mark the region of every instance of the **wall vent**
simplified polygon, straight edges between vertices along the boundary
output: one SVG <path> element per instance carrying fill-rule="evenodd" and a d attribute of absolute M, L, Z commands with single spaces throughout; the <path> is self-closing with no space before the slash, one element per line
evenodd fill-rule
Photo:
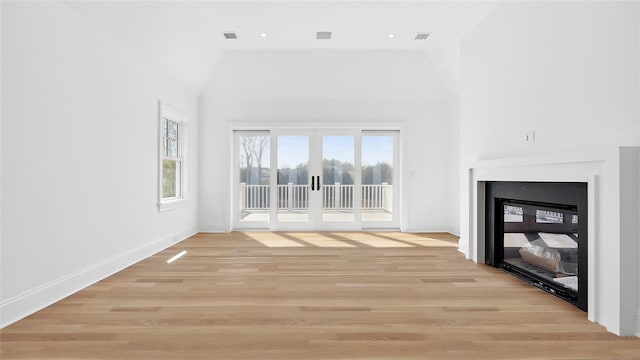
<path fill-rule="evenodd" d="M 224 32 L 223 34 L 225 39 L 236 39 L 238 38 L 236 33 L 234 32 Z"/>
<path fill-rule="evenodd" d="M 430 33 L 426 33 L 427 32 L 423 33 L 417 33 L 414 39 L 415 40 L 425 40 L 429 37 Z"/>
<path fill-rule="evenodd" d="M 316 35 L 316 39 L 331 39 L 332 35 L 332 32 L 317 32 Z"/>

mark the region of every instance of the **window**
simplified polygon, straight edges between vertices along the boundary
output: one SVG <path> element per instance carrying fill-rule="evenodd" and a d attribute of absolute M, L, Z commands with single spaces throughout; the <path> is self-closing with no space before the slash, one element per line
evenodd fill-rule
<path fill-rule="evenodd" d="M 562 224 L 564 220 L 563 218 L 563 214 L 559 212 L 550 211 L 546 210 L 536 210 L 536 222 L 539 223 Z"/>
<path fill-rule="evenodd" d="M 159 127 L 160 131 L 159 142 L 160 140 L 159 173 L 159 201 L 158 206 L 160 211 L 167 210 L 172 208 L 181 207 L 186 205 L 185 193 L 186 183 L 186 148 L 187 130 L 186 117 L 179 111 L 162 102 L 161 101 L 159 113 L 160 123 Z"/>
<path fill-rule="evenodd" d="M 522 223 L 524 222 L 523 217 L 523 208 L 521 207 L 509 205 L 504 205 L 504 222 Z"/>

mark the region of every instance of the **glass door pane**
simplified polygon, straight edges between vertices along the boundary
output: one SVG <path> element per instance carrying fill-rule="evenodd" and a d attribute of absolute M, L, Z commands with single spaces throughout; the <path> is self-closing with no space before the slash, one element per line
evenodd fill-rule
<path fill-rule="evenodd" d="M 394 215 L 394 210 L 397 206 L 397 191 L 394 187 L 396 169 L 394 169 L 396 153 L 396 134 L 386 132 L 377 134 L 374 132 L 363 133 L 362 140 L 362 155 L 361 168 L 362 186 L 361 190 L 362 194 L 362 206 L 361 219 L 363 223 L 383 223 L 395 222 Z"/>
<path fill-rule="evenodd" d="M 397 228 L 399 223 L 398 169 L 399 157 L 397 148 L 399 135 L 398 131 L 368 131 L 344 129 L 274 129 L 269 131 L 235 131 L 234 172 L 234 227 L 240 229 L 303 230 L 358 230 L 362 228 Z"/>
<path fill-rule="evenodd" d="M 271 180 L 270 161 L 270 137 L 268 132 L 247 131 L 237 133 L 237 154 L 236 158 L 237 164 L 237 192 L 238 206 L 237 220 L 239 228 L 268 227 L 270 216 L 270 184 Z"/>
<path fill-rule="evenodd" d="M 278 223 L 297 222 L 309 222 L 310 218 L 309 211 L 309 162 L 310 136 L 306 135 L 280 135 L 276 137 L 277 141 L 277 212 L 276 214 Z"/>
<path fill-rule="evenodd" d="M 327 135 L 322 137 L 322 186 L 321 190 L 322 196 L 322 222 L 355 222 L 355 208 L 354 204 L 355 184 L 356 173 L 355 168 L 355 136 L 351 135 Z"/>

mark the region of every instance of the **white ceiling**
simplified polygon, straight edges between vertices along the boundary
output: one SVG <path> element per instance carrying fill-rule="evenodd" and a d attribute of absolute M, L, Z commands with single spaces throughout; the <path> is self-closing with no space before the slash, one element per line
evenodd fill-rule
<path fill-rule="evenodd" d="M 457 91 L 458 44 L 462 36 L 496 7 L 496 2 L 472 1 L 225 1 L 68 1 L 67 4 L 84 16 L 100 30 L 113 37 L 138 56 L 155 65 L 196 93 L 201 92 L 225 50 L 240 49 L 295 49 L 381 49 L 385 50 L 408 49 L 422 49 L 428 52 L 435 67 L 450 91 Z M 315 40 L 315 31 L 332 31 L 332 40 Z M 226 31 L 237 32 L 239 39 L 226 41 L 221 33 Z M 431 32 L 427 40 L 413 40 L 417 32 Z M 259 35 L 263 32 L 269 34 L 265 39 Z M 395 34 L 395 38 L 388 38 L 390 32 Z"/>

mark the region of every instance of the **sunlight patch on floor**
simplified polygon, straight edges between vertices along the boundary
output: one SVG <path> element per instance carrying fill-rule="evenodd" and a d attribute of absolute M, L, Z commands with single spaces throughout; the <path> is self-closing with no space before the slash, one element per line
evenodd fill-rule
<path fill-rule="evenodd" d="M 451 235 L 452 241 L 448 241 L 447 239 L 438 239 L 427 236 L 424 234 L 400 233 L 398 232 L 391 233 L 374 233 L 377 235 L 383 237 L 390 237 L 395 240 L 401 241 L 417 245 L 424 247 L 458 247 L 458 242 L 456 237 L 452 236 Z"/>
<path fill-rule="evenodd" d="M 343 248 L 347 247 L 351 248 L 353 247 L 357 247 L 357 245 L 346 242 L 342 238 L 338 237 L 331 233 L 327 232 L 288 232 L 284 233 L 280 233 L 285 237 L 292 238 L 302 243 L 306 243 L 312 246 L 322 247 L 326 247 L 328 248 L 332 247 Z"/>
<path fill-rule="evenodd" d="M 355 245 L 338 240 L 326 237 L 322 238 L 318 237 L 319 238 L 309 238 L 305 237 L 302 241 L 306 242 L 318 247 L 348 247 L 352 248 L 357 246 Z"/>
<path fill-rule="evenodd" d="M 297 231 L 293 232 L 261 232 L 249 232 L 245 233 L 249 239 L 254 240 L 267 247 L 273 248 L 294 247 L 347 248 L 367 247 L 382 248 L 437 247 L 458 247 L 457 241 L 450 241 L 447 239 L 442 240 L 419 234 L 392 232 L 304 232 Z"/>
<path fill-rule="evenodd" d="M 399 248 L 414 247 L 414 245 L 403 242 L 393 240 L 388 237 L 384 237 L 378 236 L 372 233 L 336 233 L 337 235 L 342 236 L 351 240 L 371 247 L 378 248 Z"/>
<path fill-rule="evenodd" d="M 305 245 L 281 235 L 281 234 L 270 232 L 251 233 L 250 238 L 259 242 L 265 246 L 270 247 L 305 247 Z"/>
<path fill-rule="evenodd" d="M 417 245 L 423 247 L 457 247 L 458 245 L 454 243 L 449 242 L 435 239 L 427 238 L 408 238 L 398 237 L 398 240 L 409 243 Z"/>

